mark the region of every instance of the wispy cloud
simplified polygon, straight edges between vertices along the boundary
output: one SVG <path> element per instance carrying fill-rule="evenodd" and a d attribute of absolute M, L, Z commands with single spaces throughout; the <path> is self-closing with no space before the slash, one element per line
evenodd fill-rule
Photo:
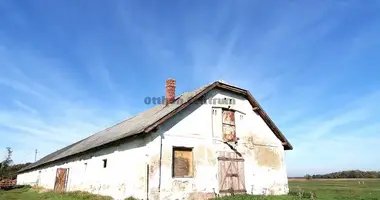
<path fill-rule="evenodd" d="M 224 79 L 228 82 L 236 84 L 250 90 L 269 111 L 269 115 L 280 122 L 280 127 L 294 145 L 295 150 L 287 153 L 289 158 L 291 175 L 303 175 L 303 173 L 328 172 L 332 170 L 347 169 L 346 164 L 351 163 L 355 156 L 361 156 L 362 164 L 351 165 L 358 168 L 371 168 L 370 164 L 374 159 L 360 154 L 371 154 L 374 148 L 365 144 L 380 140 L 377 136 L 371 135 L 377 133 L 379 114 L 379 109 L 375 106 L 380 99 L 379 90 L 369 89 L 350 91 L 347 86 L 351 84 L 349 79 L 350 71 L 340 72 L 346 69 L 357 69 L 348 61 L 365 55 L 369 47 L 373 48 L 373 44 L 365 40 L 372 38 L 372 31 L 379 33 L 378 28 L 373 28 L 373 22 L 370 35 L 366 30 L 360 31 L 350 30 L 357 33 L 338 39 L 337 45 L 326 50 L 329 54 L 322 53 L 329 46 L 332 35 L 345 34 L 336 28 L 346 23 L 347 19 L 356 8 L 352 5 L 335 4 L 323 5 L 313 5 L 313 12 L 303 9 L 298 5 L 285 6 L 282 10 L 272 10 L 271 26 L 260 30 L 257 34 L 247 35 L 251 30 L 248 23 L 241 20 L 233 22 L 242 26 L 233 26 L 227 32 L 222 39 L 217 38 L 219 34 L 198 36 L 189 40 L 188 45 L 195 77 L 200 80 L 212 81 L 218 79 Z M 349 156 L 346 150 L 354 148 L 353 144 L 359 150 Z M 335 161 L 327 160 L 317 164 L 317 159 L 330 159 Z M 360 45 L 356 42 L 356 38 L 360 38 Z"/>
<path fill-rule="evenodd" d="M 39 112 L 34 109 L 17 100 L 15 100 L 14 103 L 21 108 L 27 111 L 28 112 L 35 114 L 36 114 Z"/>
<path fill-rule="evenodd" d="M 256 97 L 294 146 L 294 150 L 287 153 L 290 175 L 300 175 L 304 173 L 325 172 L 346 167 L 371 168 L 375 162 L 370 156 L 378 139 L 380 111 L 376 105 L 380 99 L 376 65 L 379 61 L 377 54 L 379 41 L 376 37 L 380 31 L 376 6 L 353 1 L 341 2 L 314 1 L 303 4 L 284 1 L 273 3 L 257 1 L 190 3 L 161 3 L 151 7 L 137 2 L 117 2 L 91 6 L 79 4 L 74 8 L 63 3 L 52 8 L 49 18 L 37 16 L 40 12 L 33 13 L 39 19 L 32 23 L 33 17 L 29 17 L 20 9 L 5 16 L 12 23 L 7 30 L 0 28 L 0 90 L 7 94 L 0 102 L 0 137 L 10 132 L 28 139 L 19 141 L 17 137 L 9 137 L 4 141 L 24 147 L 16 151 L 28 154 L 27 158 L 20 155 L 16 156 L 18 160 L 34 158 L 28 153 L 37 146 L 44 154 L 93 132 L 123 116 L 131 109 L 142 110 L 126 104 L 142 104 L 142 96 L 162 94 L 164 88 L 158 82 L 170 77 L 178 79 L 178 90 L 186 91 L 216 80 L 222 80 L 247 89 Z M 29 35 L 17 38 L 13 26 L 18 30 L 28 30 Z M 63 10 L 69 12 L 75 23 L 59 15 Z M 8 1 L 7 9 L 15 9 L 16 5 Z M 40 34 L 45 32 L 53 39 L 41 38 Z M 354 159 L 361 160 L 359 164 L 352 163 Z M 40 25 L 40 21 L 52 25 Z M 30 32 L 39 28 L 44 31 Z M 354 149 L 349 155 L 347 149 Z M 59 6 L 60 11 L 52 9 Z M 27 27 L 33 23 L 33 29 Z M 86 10 L 85 16 L 81 10 Z"/>
<path fill-rule="evenodd" d="M 372 164 L 379 158 L 371 153 L 375 150 L 373 145 L 380 141 L 378 136 L 380 124 L 378 120 L 380 118 L 378 106 L 375 106 L 380 99 L 378 90 L 363 97 L 359 97 L 348 103 L 332 110 L 326 110 L 317 116 L 304 118 L 299 120 L 295 123 L 285 124 L 284 131 L 291 134 L 293 144 L 295 148 L 294 152 L 287 153 L 290 165 L 289 171 L 294 175 L 300 175 L 308 173 L 325 173 L 331 171 L 337 171 L 347 169 L 367 169 L 376 170 L 376 166 Z M 320 163 L 315 162 L 320 159 Z"/>
<path fill-rule="evenodd" d="M 35 148 L 39 150 L 39 157 L 47 154 L 59 148 L 72 143 L 98 131 L 113 123 L 123 119 L 129 115 L 127 110 L 123 110 L 118 104 L 105 106 L 98 104 L 96 100 L 100 96 L 88 94 L 85 90 L 77 89 L 77 83 L 71 79 L 70 74 L 64 72 L 59 68 L 55 67 L 64 65 L 56 58 L 52 66 L 52 60 L 37 54 L 31 49 L 16 49 L 11 50 L 3 47 L 0 62 L 2 72 L 0 76 L 0 91 L 10 94 L 12 98 L 8 100 L 2 100 L 2 103 L 10 106 L 0 109 L 0 135 L 2 139 L 1 145 L 10 146 L 14 148 L 14 160 L 17 162 L 34 161 L 34 157 L 33 153 Z M 48 77 L 40 77 L 41 73 Z M 27 68 L 34 65 L 34 69 Z"/>

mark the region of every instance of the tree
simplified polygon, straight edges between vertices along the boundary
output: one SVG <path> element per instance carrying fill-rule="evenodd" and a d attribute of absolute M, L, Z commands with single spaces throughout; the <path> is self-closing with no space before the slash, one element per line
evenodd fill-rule
<path fill-rule="evenodd" d="M 308 174 L 304 176 L 305 179 L 310 180 L 312 179 L 312 176 Z"/>
<path fill-rule="evenodd" d="M 329 179 L 340 178 L 380 178 L 380 171 L 369 171 L 351 170 L 347 170 L 349 171 L 344 171 L 336 172 L 325 174 L 320 174 L 312 175 L 313 180 L 314 179 L 325 178 Z M 308 175 L 305 175 L 305 179 L 306 177 Z"/>
<path fill-rule="evenodd" d="M 12 155 L 12 151 L 10 147 L 5 148 L 7 149 L 7 155 L 5 159 L 0 163 L 0 180 L 6 178 L 10 177 L 9 176 L 9 171 L 10 173 L 9 169 L 10 167 L 13 162 L 11 157 Z"/>

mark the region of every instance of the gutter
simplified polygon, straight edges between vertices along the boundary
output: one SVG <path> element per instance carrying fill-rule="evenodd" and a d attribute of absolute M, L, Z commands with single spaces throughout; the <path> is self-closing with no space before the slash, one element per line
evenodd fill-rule
<path fill-rule="evenodd" d="M 160 134 L 160 149 L 159 164 L 159 181 L 158 190 L 159 194 L 161 190 L 161 182 L 162 166 L 162 140 L 163 136 L 164 135 Z"/>

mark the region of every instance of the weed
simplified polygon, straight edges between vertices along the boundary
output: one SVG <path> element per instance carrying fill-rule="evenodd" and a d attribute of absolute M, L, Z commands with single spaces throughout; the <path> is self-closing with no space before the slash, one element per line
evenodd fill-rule
<path fill-rule="evenodd" d="M 139 199 L 132 197 L 128 197 L 123 200 L 139 200 Z"/>

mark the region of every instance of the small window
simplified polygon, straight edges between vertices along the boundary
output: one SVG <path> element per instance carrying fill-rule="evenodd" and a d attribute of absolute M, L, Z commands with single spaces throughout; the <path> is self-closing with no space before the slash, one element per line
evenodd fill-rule
<path fill-rule="evenodd" d="M 173 147 L 173 164 L 172 168 L 173 172 L 173 177 L 178 178 L 188 178 L 193 177 L 193 155 L 192 148 L 178 147 Z"/>
<path fill-rule="evenodd" d="M 103 168 L 106 168 L 107 166 L 107 159 L 103 159 Z"/>
<path fill-rule="evenodd" d="M 212 110 L 213 115 L 217 115 L 217 110 L 215 109 Z"/>
<path fill-rule="evenodd" d="M 84 169 L 86 172 L 87 168 L 87 163 L 84 163 L 84 167 L 85 167 Z"/>

